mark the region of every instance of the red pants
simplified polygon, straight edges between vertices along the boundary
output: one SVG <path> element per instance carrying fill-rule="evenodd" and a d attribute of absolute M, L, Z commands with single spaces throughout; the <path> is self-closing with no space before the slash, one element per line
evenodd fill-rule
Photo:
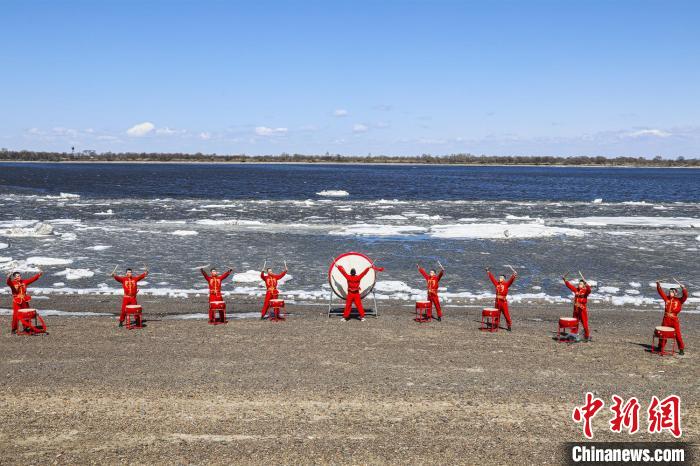
<path fill-rule="evenodd" d="M 574 308 L 573 317 L 577 319 L 582 325 L 584 329 L 584 334 L 585 338 L 589 338 L 590 336 L 588 321 L 587 308 L 585 305 L 581 306 L 576 306 L 575 304 Z"/>
<path fill-rule="evenodd" d="M 684 343 L 682 338 L 680 326 L 680 322 L 678 318 L 668 317 L 664 316 L 662 323 L 662 326 L 666 326 L 671 327 L 675 329 L 676 339 L 679 351 L 684 349 Z M 663 351 L 665 346 L 665 340 L 662 340 L 660 346 L 660 350 Z"/>
<path fill-rule="evenodd" d="M 365 314 L 364 309 L 362 305 L 362 300 L 361 296 L 359 292 L 348 292 L 346 299 L 346 303 L 343 316 L 347 320 L 350 316 L 353 303 L 354 304 L 359 314 L 360 318 L 364 318 Z"/>
<path fill-rule="evenodd" d="M 437 293 L 429 293 L 428 295 L 428 299 L 431 303 L 431 307 L 428 309 L 428 313 L 427 314 L 429 318 L 432 318 L 432 307 L 434 306 L 436 310 L 437 315 L 440 319 L 442 316 L 442 312 L 439 300 Z"/>
<path fill-rule="evenodd" d="M 123 298 L 120 317 L 119 321 L 123 323 L 126 317 L 126 306 L 129 305 L 137 305 L 137 301 L 135 297 L 124 296 Z"/>
<path fill-rule="evenodd" d="M 265 316 L 270 306 L 270 300 L 275 299 L 277 299 L 279 294 L 278 290 L 275 289 L 274 291 L 267 291 L 264 301 L 263 307 L 261 313 L 261 317 Z"/>
<path fill-rule="evenodd" d="M 506 321 L 508 327 L 511 327 L 512 324 L 507 300 L 503 299 L 496 299 L 495 303 L 495 307 L 503 314 Z"/>
<path fill-rule="evenodd" d="M 29 307 L 29 303 L 26 300 L 20 303 L 13 301 L 13 305 L 12 320 L 11 327 L 13 331 L 18 331 L 18 321 L 19 323 L 18 314 L 19 309 L 26 309 Z"/>

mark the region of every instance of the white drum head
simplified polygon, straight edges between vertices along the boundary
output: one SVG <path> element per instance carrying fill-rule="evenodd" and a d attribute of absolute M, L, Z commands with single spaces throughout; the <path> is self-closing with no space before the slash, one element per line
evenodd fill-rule
<path fill-rule="evenodd" d="M 347 295 L 347 280 L 334 265 L 342 265 L 348 275 L 351 269 L 355 269 L 357 274 L 362 273 L 366 268 L 371 266 L 372 262 L 366 255 L 355 252 L 349 252 L 339 256 L 331 263 L 328 274 L 329 279 L 329 283 L 333 292 L 339 297 L 345 299 Z M 376 272 L 371 268 L 360 282 L 360 293 L 363 298 L 371 292 L 376 282 Z"/>
<path fill-rule="evenodd" d="M 667 332 L 674 331 L 676 330 L 672 327 L 664 326 L 657 326 L 656 329 L 658 331 Z"/>

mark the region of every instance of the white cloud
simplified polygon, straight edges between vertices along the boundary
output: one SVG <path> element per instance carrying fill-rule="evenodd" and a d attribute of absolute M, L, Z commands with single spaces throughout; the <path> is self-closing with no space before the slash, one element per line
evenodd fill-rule
<path fill-rule="evenodd" d="M 358 133 L 363 133 L 368 131 L 368 127 L 366 125 L 362 124 L 355 124 L 353 127 L 353 132 Z"/>
<path fill-rule="evenodd" d="M 663 130 L 657 129 L 641 129 L 643 130 L 638 130 L 630 132 L 625 134 L 626 137 L 636 138 L 643 137 L 653 137 L 666 138 L 672 136 L 672 133 Z"/>
<path fill-rule="evenodd" d="M 283 135 L 287 133 L 289 129 L 282 127 L 276 128 L 272 128 L 263 126 L 259 126 L 255 128 L 255 133 L 259 136 L 272 136 Z"/>
<path fill-rule="evenodd" d="M 200 132 L 199 134 L 199 138 L 203 140 L 207 140 L 211 139 L 211 133 L 209 132 Z"/>
<path fill-rule="evenodd" d="M 155 125 L 150 122 L 142 122 L 144 123 L 137 124 L 133 126 L 126 131 L 127 135 L 134 137 L 139 137 L 144 136 L 151 132 L 155 129 Z"/>
<path fill-rule="evenodd" d="M 345 109 L 336 109 L 333 113 L 334 116 L 337 117 L 344 117 L 348 115 L 350 113 Z"/>

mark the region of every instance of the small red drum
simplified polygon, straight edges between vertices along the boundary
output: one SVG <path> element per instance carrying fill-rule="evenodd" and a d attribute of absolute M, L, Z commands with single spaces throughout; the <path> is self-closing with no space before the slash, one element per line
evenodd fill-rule
<path fill-rule="evenodd" d="M 37 312 L 36 309 L 22 309 L 18 311 L 18 317 L 20 320 L 25 319 L 33 319 L 37 316 Z"/>
<path fill-rule="evenodd" d="M 18 311 L 17 318 L 22 327 L 22 331 L 18 332 L 19 334 L 26 335 L 46 334 L 46 325 L 44 321 L 37 311 L 36 309 L 26 308 Z"/>
<path fill-rule="evenodd" d="M 651 353 L 657 353 L 663 356 L 668 354 L 672 355 L 675 354 L 676 348 L 676 332 L 674 328 L 666 326 L 656 326 L 652 339 Z M 672 341 L 671 351 L 666 351 L 666 345 L 668 339 Z"/>
<path fill-rule="evenodd" d="M 273 310 L 273 316 L 269 320 L 276 321 L 285 320 L 285 316 L 280 316 L 280 309 L 285 307 L 285 302 L 281 299 L 270 299 L 270 306 Z"/>
<path fill-rule="evenodd" d="M 125 307 L 126 311 L 126 328 L 130 330 L 135 328 L 139 329 L 143 327 L 142 322 L 142 305 L 128 305 Z"/>
<path fill-rule="evenodd" d="M 209 318 L 208 323 L 214 325 L 223 324 L 227 323 L 226 314 L 226 303 L 223 301 L 209 301 Z M 217 319 L 216 315 L 217 311 L 219 313 L 219 317 Z"/>
<path fill-rule="evenodd" d="M 655 329 L 655 333 L 660 337 L 664 338 L 669 339 L 675 338 L 675 330 L 673 327 L 661 326 L 657 326 Z"/>
<path fill-rule="evenodd" d="M 430 320 L 429 314 L 432 308 L 432 303 L 429 301 L 417 301 L 415 307 L 416 317 L 413 319 L 417 322 L 426 322 Z"/>
<path fill-rule="evenodd" d="M 559 320 L 559 327 L 562 328 L 577 328 L 578 326 L 578 319 L 570 317 L 560 317 Z"/>
<path fill-rule="evenodd" d="M 497 332 L 500 324 L 500 310 L 493 308 L 484 308 L 482 311 L 482 318 L 480 330 L 485 330 L 491 332 Z"/>

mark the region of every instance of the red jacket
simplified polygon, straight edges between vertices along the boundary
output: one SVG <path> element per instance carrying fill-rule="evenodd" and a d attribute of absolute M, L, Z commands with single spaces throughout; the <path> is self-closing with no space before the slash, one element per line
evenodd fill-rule
<path fill-rule="evenodd" d="M 136 297 L 138 290 L 137 282 L 141 280 L 146 277 L 148 273 L 144 271 L 141 275 L 128 277 L 126 276 L 119 276 L 115 275 L 114 279 L 119 282 L 123 285 L 124 296 L 129 297 Z"/>
<path fill-rule="evenodd" d="M 260 277 L 265 283 L 268 292 L 273 292 L 277 290 L 278 281 L 286 275 L 287 271 L 286 270 L 279 274 L 275 274 L 271 273 L 266 275 L 264 271 L 262 271 Z"/>
<path fill-rule="evenodd" d="M 564 282 L 569 289 L 574 293 L 574 305 L 586 305 L 588 296 L 591 292 L 591 287 L 586 282 L 584 290 L 582 290 L 576 287 L 569 282 L 564 278 Z"/>
<path fill-rule="evenodd" d="M 686 288 L 682 288 L 682 295 L 680 298 L 676 297 L 668 297 L 662 289 L 660 284 L 657 284 L 657 290 L 659 294 L 665 303 L 665 316 L 673 318 L 677 318 L 678 313 L 680 313 L 682 308 L 683 303 L 687 300 L 688 296 L 688 292 Z"/>
<path fill-rule="evenodd" d="M 508 281 L 502 283 L 496 279 L 489 270 L 487 273 L 490 280 L 496 288 L 496 299 L 501 300 L 506 300 L 509 289 L 515 279 L 515 275 L 512 275 Z"/>
<path fill-rule="evenodd" d="M 437 294 L 440 280 L 443 277 L 444 273 L 442 270 L 435 276 L 430 276 L 423 268 L 419 267 L 418 269 L 421 274 L 425 279 L 427 283 L 428 293 L 431 294 Z"/>
<path fill-rule="evenodd" d="M 207 281 L 209 286 L 209 291 L 211 295 L 221 295 L 221 285 L 222 281 L 226 279 L 230 274 L 231 270 L 224 273 L 215 277 L 214 276 L 210 276 L 206 273 L 204 269 L 200 269 L 201 273 Z"/>
<path fill-rule="evenodd" d="M 353 276 L 347 273 L 344 268 L 340 265 L 336 265 L 337 268 L 345 278 L 347 280 L 348 288 L 348 293 L 360 293 L 360 282 L 363 277 L 368 273 L 371 268 L 377 271 L 383 271 L 384 269 L 380 267 L 371 266 L 367 268 L 359 274 Z"/>
<path fill-rule="evenodd" d="M 31 284 L 37 280 L 41 277 L 42 273 L 39 273 L 30 278 L 22 280 L 23 279 L 15 280 L 8 276 L 6 284 L 10 287 L 13 297 L 13 301 L 19 304 L 31 301 L 31 297 L 27 295 L 27 286 Z"/>

